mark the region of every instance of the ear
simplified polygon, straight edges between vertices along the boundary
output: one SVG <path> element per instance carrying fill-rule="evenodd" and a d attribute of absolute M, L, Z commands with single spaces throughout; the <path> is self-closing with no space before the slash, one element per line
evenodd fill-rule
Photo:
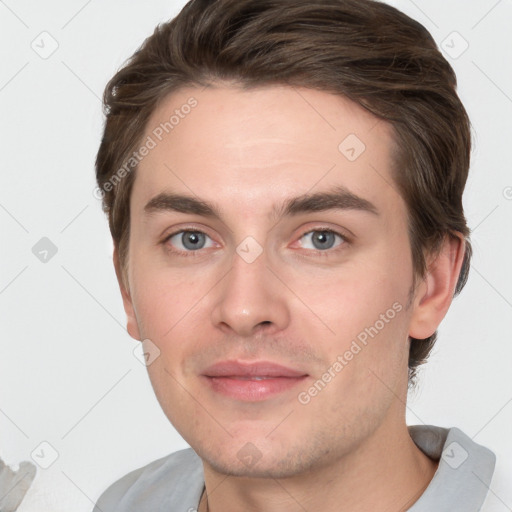
<path fill-rule="evenodd" d="M 131 337 L 140 342 L 141 338 L 135 312 L 133 305 L 131 296 L 128 288 L 127 277 L 126 280 L 120 261 L 117 247 L 114 247 L 113 259 L 116 275 L 121 293 L 125 312 L 127 317 L 127 331 Z"/>
<path fill-rule="evenodd" d="M 413 309 L 409 331 L 409 336 L 418 339 L 425 339 L 431 336 L 435 332 L 448 310 L 451 303 L 465 254 L 465 241 L 463 235 L 459 233 L 454 233 L 446 236 L 438 254 L 430 259 L 427 264 L 427 273 L 424 279 L 417 287 L 415 294 Z"/>

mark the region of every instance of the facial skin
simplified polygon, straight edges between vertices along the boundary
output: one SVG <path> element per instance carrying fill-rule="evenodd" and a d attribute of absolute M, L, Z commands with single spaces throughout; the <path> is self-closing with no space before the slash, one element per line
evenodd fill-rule
<path fill-rule="evenodd" d="M 275 86 L 244 91 L 233 86 L 221 85 L 204 89 L 188 88 L 172 94 L 157 107 L 148 124 L 145 138 L 193 95 L 198 104 L 139 164 L 132 194 L 129 256 L 124 285 L 119 262 L 115 256 L 131 336 L 138 340 L 151 339 L 161 354 L 147 369 L 160 404 L 175 428 L 203 459 L 210 511 L 253 510 L 338 510 L 341 499 L 346 510 L 403 510 L 415 502 L 432 477 L 437 465 L 418 450 L 407 433 L 404 416 L 407 387 L 408 336 L 423 339 L 432 334 L 448 309 L 462 260 L 463 246 L 459 239 L 447 240 L 438 258 L 432 258 L 429 275 L 412 291 L 413 273 L 405 203 L 398 193 L 391 175 L 393 139 L 391 128 L 346 99 L 323 92 Z M 227 360 L 241 363 L 274 362 L 305 375 L 283 391 L 271 395 L 239 398 L 220 393 L 205 374 L 212 364 Z M 335 208 L 282 215 L 287 201 L 300 196 L 337 191 L 342 188 L 372 204 L 375 209 Z M 214 206 L 220 218 L 163 208 L 170 201 L 149 202 L 162 194 L 186 195 Z M 365 329 L 382 324 L 382 314 L 388 320 L 338 372 L 332 367 Z M 349 134 L 355 134 L 367 148 L 352 162 L 337 148 Z M 298 400 L 331 368 L 331 380 L 305 404 Z M 208 236 L 188 239 L 203 247 L 194 251 L 183 246 L 180 230 L 200 231 Z M 237 247 L 252 255 L 263 250 L 254 261 L 248 262 Z M 340 236 L 325 235 L 325 230 L 336 231 Z"/>

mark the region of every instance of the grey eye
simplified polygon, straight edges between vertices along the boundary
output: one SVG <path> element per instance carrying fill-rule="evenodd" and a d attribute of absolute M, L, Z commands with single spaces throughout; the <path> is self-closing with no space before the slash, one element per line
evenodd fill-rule
<path fill-rule="evenodd" d="M 195 250 L 203 248 L 205 241 L 205 234 L 197 232 L 184 232 L 181 236 L 181 240 L 184 247 L 191 250 Z"/>
<path fill-rule="evenodd" d="M 331 249 L 339 245 L 344 241 L 342 236 L 338 234 L 331 231 L 323 230 L 313 230 L 303 235 L 302 239 L 306 240 L 301 243 L 302 247 L 309 249 L 322 250 L 326 250 Z"/>
<path fill-rule="evenodd" d="M 322 231 L 318 232 L 314 232 L 312 237 L 313 245 L 318 249 L 328 249 L 332 247 L 335 241 L 335 235 L 331 232 Z"/>
<path fill-rule="evenodd" d="M 211 242 L 208 246 L 212 246 L 211 239 L 204 233 L 197 231 L 183 230 L 175 234 L 169 238 L 169 242 L 177 249 L 183 251 L 194 251 L 202 249 L 206 247 L 209 240 Z"/>

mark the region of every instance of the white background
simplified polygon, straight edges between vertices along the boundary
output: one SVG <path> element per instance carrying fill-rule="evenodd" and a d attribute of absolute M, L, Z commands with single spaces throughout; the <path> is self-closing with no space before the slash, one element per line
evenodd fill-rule
<path fill-rule="evenodd" d="M 48 469 L 38 468 L 36 479 L 19 512 L 87 512 L 107 485 L 130 470 L 186 446 L 164 416 L 154 396 L 145 369 L 132 352 L 139 345 L 126 334 L 122 306 L 111 262 L 111 244 L 106 221 L 94 193 L 94 158 L 102 132 L 101 94 L 107 81 L 158 23 L 170 19 L 183 7 L 184 1 L 54 0 L 44 2 L 0 0 L 0 40 L 1 44 L 0 89 L 1 156 L 0 163 L 0 308 L 1 328 L 0 383 L 0 457 L 14 466 L 35 452 L 51 458 L 51 449 L 39 447 L 42 441 L 52 444 L 59 457 Z M 480 443 L 493 449 L 498 457 L 498 473 L 491 490 L 492 511 L 512 510 L 512 489 L 505 484 L 512 473 L 512 279 L 510 269 L 512 250 L 512 65 L 510 60 L 512 0 L 477 0 L 399 0 L 392 3 L 428 27 L 438 43 L 452 46 L 452 55 L 470 45 L 458 58 L 447 57 L 457 71 L 460 94 L 472 120 L 475 145 L 470 176 L 465 195 L 465 208 L 473 233 L 474 257 L 470 280 L 440 328 L 440 339 L 408 408 L 408 422 L 458 427 Z M 59 251 L 44 264 L 31 251 L 42 237 L 48 237 Z M 45 60 L 31 48 L 32 40 L 41 46 L 48 50 L 56 40 L 58 49 Z"/>

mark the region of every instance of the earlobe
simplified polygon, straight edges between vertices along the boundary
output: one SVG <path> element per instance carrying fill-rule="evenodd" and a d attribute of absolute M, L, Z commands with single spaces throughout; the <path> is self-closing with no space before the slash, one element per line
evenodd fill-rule
<path fill-rule="evenodd" d="M 449 309 L 463 262 L 465 250 L 465 242 L 462 234 L 456 232 L 451 236 L 446 236 L 438 254 L 428 262 L 427 273 L 424 279 L 417 287 L 413 304 L 413 310 L 409 331 L 409 336 L 418 339 L 425 339 L 431 336 L 436 330 Z"/>
<path fill-rule="evenodd" d="M 120 290 L 122 296 L 123 304 L 127 319 L 127 331 L 131 337 L 140 342 L 141 338 L 135 312 L 130 292 L 128 286 L 127 280 L 124 278 L 123 271 L 120 261 L 117 247 L 114 247 L 113 261 Z"/>

